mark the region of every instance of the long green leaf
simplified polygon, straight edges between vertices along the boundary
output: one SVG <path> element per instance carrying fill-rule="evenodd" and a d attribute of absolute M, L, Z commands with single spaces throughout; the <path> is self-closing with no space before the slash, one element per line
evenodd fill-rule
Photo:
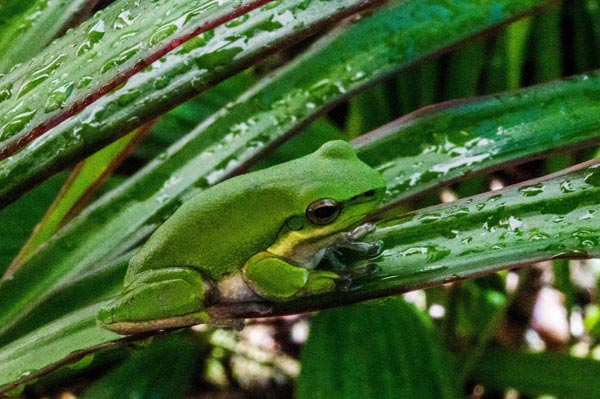
<path fill-rule="evenodd" d="M 354 141 L 359 156 L 382 173 L 388 183 L 385 203 L 392 204 L 441 184 L 447 184 L 457 179 L 487 170 L 503 167 L 507 164 L 544 155 L 549 152 L 564 151 L 570 147 L 582 147 L 600 141 L 600 71 L 493 96 L 447 102 L 425 108 L 391 123 Z"/>
<path fill-rule="evenodd" d="M 382 240 L 386 249 L 375 261 L 379 269 L 373 289 L 396 282 L 406 289 L 438 284 L 450 280 L 470 277 L 511 266 L 560 257 L 600 257 L 600 161 L 590 165 L 582 166 L 575 170 L 467 199 L 422 210 L 395 219 L 378 222 L 373 238 Z M 361 291 L 369 291 L 369 284 L 364 281 Z"/>
<path fill-rule="evenodd" d="M 247 66 L 259 57 L 263 57 L 284 46 L 304 38 L 326 23 L 340 19 L 366 6 L 382 0 L 320 1 L 293 0 L 284 2 L 273 2 L 240 18 L 195 37 L 139 73 L 122 87 L 101 98 L 78 114 L 70 118 L 47 132 L 41 137 L 12 156 L 0 161 L 0 206 L 5 205 L 39 181 L 62 169 L 64 165 L 78 161 L 147 121 L 152 119 Z M 26 121 L 35 114 L 15 110 L 17 120 L 13 126 L 2 120 L 12 117 L 10 112 L 0 117 L 0 128 L 11 129 L 24 123 L 33 129 L 34 121 Z M 64 119 L 68 103 L 64 102 L 60 111 L 53 111 L 42 118 L 43 111 L 38 111 L 42 131 L 57 121 L 47 116 L 56 112 L 62 112 L 59 116 Z M 99 83 L 92 83 L 71 95 L 68 101 L 80 101 L 90 88 L 98 86 L 105 80 L 103 76 Z M 39 97 L 53 98 L 44 82 L 30 92 Z M 199 0 L 191 2 L 180 0 L 182 10 L 197 7 Z M 19 133 L 10 141 L 27 134 L 26 141 L 38 133 Z M 218 11 L 212 10 L 211 14 L 223 15 L 224 9 Z M 169 2 L 163 1 L 161 8 L 170 7 Z M 0 103 L 0 116 L 5 105 L 6 101 Z M 191 19 L 200 21 L 205 13 Z M 72 68 L 71 64 L 64 64 L 71 79 L 68 68 Z M 209 5 L 218 1 L 202 0 Z M 133 58 L 114 70 L 128 65 Z M 23 102 L 21 107 L 34 109 Z M 7 151 L 15 146 L 6 144 Z M 139 41 L 136 36 L 127 40 Z M 98 90 L 89 95 L 98 96 Z M 151 3 L 141 2 L 149 7 Z M 204 24 L 202 29 L 209 27 Z"/>
<path fill-rule="evenodd" d="M 341 6 L 337 2 L 313 3 L 306 10 L 295 4 L 282 4 L 274 11 L 256 13 L 258 19 L 268 18 L 262 23 L 244 24 L 215 31 L 215 38 L 245 38 L 249 43 L 242 45 L 239 40 L 229 41 L 206 40 L 214 36 L 208 35 L 190 43 L 191 49 L 185 48 L 129 82 L 125 87 L 103 98 L 80 114 L 47 133 L 43 139 L 0 163 L 0 205 L 5 204 L 39 180 L 55 172 L 66 163 L 78 160 L 101 145 L 136 127 L 140 122 L 152 117 L 161 109 L 189 97 L 224 75 L 230 74 L 270 47 L 313 29 L 316 21 L 342 14 L 351 7 L 346 1 L 343 11 L 332 12 L 332 8 Z M 542 0 L 503 0 L 498 3 L 482 5 L 476 0 L 443 2 L 437 0 L 419 1 L 409 0 L 390 9 L 389 13 L 395 15 L 395 19 L 379 13 L 367 23 L 358 24 L 341 37 L 328 44 L 329 51 L 322 50 L 318 57 L 308 56 L 286 69 L 278 79 L 277 89 L 265 89 L 265 97 L 253 100 L 252 106 L 263 112 L 272 108 L 271 124 L 277 132 L 312 118 L 353 91 L 378 78 L 502 22 L 509 20 L 546 2 Z M 272 21 L 273 15 L 282 15 L 287 19 L 289 14 L 280 12 L 288 8 L 295 10 L 292 14 L 298 25 Z M 145 101 L 132 101 L 141 97 Z M 266 133 L 256 132 L 264 138 Z M 354 3 L 364 5 L 364 0 Z M 197 70 L 190 65 L 200 65 Z"/>
<path fill-rule="evenodd" d="M 83 0 L 66 1 L 52 0 L 36 0 L 25 10 L 13 16 L 0 25 L 0 55 L 0 73 L 5 73 L 12 67 L 19 63 L 27 61 L 38 53 L 54 38 L 65 30 L 74 20 L 86 16 L 92 9 L 97 1 Z M 5 11 L 0 7 L 0 13 Z"/>
<path fill-rule="evenodd" d="M 16 68 L 0 79 L 0 86 L 4 94 L 0 101 L 0 158 L 9 156 L 32 140 L 126 81 L 129 77 L 190 39 L 266 3 L 271 0 L 211 0 L 142 2 L 135 0 L 117 0 L 85 22 L 58 39 L 23 67 Z"/>
<path fill-rule="evenodd" d="M 91 352 L 116 345 L 114 341 L 123 337 L 102 328 L 96 322 L 95 315 L 102 303 L 79 310 L 51 324 L 47 325 L 36 333 L 25 336 L 8 347 L 3 347 L 0 351 L 0 393 L 4 393 L 20 384 L 33 380 L 40 372 L 46 373 L 59 366 L 61 360 L 65 363 L 71 363 L 80 359 Z"/>

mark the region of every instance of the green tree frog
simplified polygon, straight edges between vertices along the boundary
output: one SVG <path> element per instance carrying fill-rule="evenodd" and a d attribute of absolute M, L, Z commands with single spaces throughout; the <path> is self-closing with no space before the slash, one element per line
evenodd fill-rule
<path fill-rule="evenodd" d="M 331 252 L 332 244 L 373 253 L 378 244 L 358 241 L 370 229 L 364 225 L 347 234 L 347 231 L 378 206 L 385 190 L 385 182 L 381 175 L 358 159 L 350 145 L 343 141 L 329 141 L 312 154 L 273 167 L 229 179 L 198 194 L 185 203 L 163 224 L 150 237 L 130 261 L 121 295 L 99 311 L 98 318 L 104 327 L 123 334 L 133 334 L 147 331 L 212 322 L 205 309 L 211 304 L 253 300 L 284 301 L 306 295 L 335 291 L 344 280 L 343 264 L 333 259 L 333 267 L 320 269 L 316 265 Z"/>

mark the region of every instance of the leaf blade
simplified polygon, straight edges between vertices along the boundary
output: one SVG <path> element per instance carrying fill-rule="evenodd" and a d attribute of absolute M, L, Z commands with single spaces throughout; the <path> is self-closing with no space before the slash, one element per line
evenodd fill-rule
<path fill-rule="evenodd" d="M 92 18 L 54 42 L 39 55 L 30 61 L 25 68 L 18 68 L 0 78 L 0 85 L 7 94 L 0 103 L 0 159 L 10 156 L 31 141 L 115 88 L 137 72 L 190 39 L 272 0 L 221 1 L 205 0 L 150 3 L 127 0 L 118 0 L 96 14 Z M 154 21 L 160 21 L 161 25 L 155 27 Z"/>

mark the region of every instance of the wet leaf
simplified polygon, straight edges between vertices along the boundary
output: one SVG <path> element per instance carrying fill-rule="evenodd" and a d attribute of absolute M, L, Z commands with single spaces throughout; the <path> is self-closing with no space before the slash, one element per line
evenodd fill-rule
<path fill-rule="evenodd" d="M 321 26 L 380 0 L 365 0 L 314 2 L 308 8 L 305 0 L 295 0 L 270 4 L 249 14 L 242 23 L 223 24 L 212 30 L 213 26 L 267 0 L 244 1 L 245 7 L 232 8 L 236 1 L 203 0 L 153 3 L 119 0 L 83 25 L 32 61 L 42 63 L 38 70 L 31 66 L 32 71 L 22 68 L 7 76 L 0 78 L 0 107 L 0 141 L 0 159 L 19 150 L 16 154 L 0 161 L 0 206 L 9 202 L 37 181 L 51 175 L 70 163 L 81 160 L 112 141 L 246 67 L 257 59 L 305 37 Z M 89 35 L 90 49 L 83 52 L 76 63 L 71 62 L 68 54 L 57 51 L 56 46 L 66 45 L 61 41 L 86 42 L 76 34 Z M 150 43 L 152 30 L 179 25 L 157 44 Z M 120 8 L 121 3 L 141 3 L 130 11 Z M 116 88 L 134 72 L 139 72 L 123 86 Z M 178 44 L 179 40 L 186 42 L 174 50 L 168 46 Z M 40 138 L 29 145 L 24 145 L 42 134 Z M 129 26 L 123 19 L 133 18 Z M 69 78 L 52 79 L 57 75 Z M 78 50 L 67 45 L 70 52 Z M 167 50 L 173 50 L 161 58 Z"/>
<path fill-rule="evenodd" d="M 554 151 L 563 151 L 570 147 L 581 147 L 600 142 L 600 102 L 600 70 L 589 74 L 579 75 L 545 84 L 491 96 L 446 102 L 419 110 L 355 140 L 354 144 L 360 157 L 383 174 L 387 182 L 386 204 L 393 204 L 432 188 L 481 172 L 500 168 L 509 163 L 532 159 Z"/>
<path fill-rule="evenodd" d="M 0 65 L 0 73 L 5 73 L 18 63 L 25 62 L 37 54 L 53 39 L 90 12 L 98 0 L 91 1 L 87 0 L 64 1 L 56 0 L 36 0 L 31 2 L 19 1 L 20 5 L 15 4 L 11 6 L 8 2 L 0 7 L 0 13 L 4 14 L 4 21 L 0 21 Z"/>
<path fill-rule="evenodd" d="M 198 35 L 237 17 L 269 1 L 267 0 L 242 1 L 230 0 L 207 0 L 156 2 L 142 2 L 131 0 L 117 0 L 78 27 L 70 31 L 47 47 L 43 51 L 24 66 L 13 70 L 0 78 L 0 86 L 8 93 L 0 102 L 0 156 L 7 157 L 32 140 L 126 81 L 130 77 L 170 51 Z"/>
<path fill-rule="evenodd" d="M 256 147 L 280 138 L 287 132 L 309 121 L 355 91 L 419 60 L 448 49 L 455 44 L 545 4 L 543 0 L 504 0 L 487 5 L 475 0 L 442 2 L 430 0 L 400 2 L 353 25 L 342 36 L 339 31 L 317 44 L 314 49 L 273 76 L 274 81 L 258 85 L 254 92 L 246 93 L 244 102 L 229 110 L 229 114 L 241 114 L 234 123 L 247 123 L 251 116 L 257 121 L 245 135 Z M 360 6 L 366 5 L 364 1 L 334 1 L 311 3 L 311 7 L 304 7 L 304 0 L 277 4 L 275 8 L 250 13 L 249 20 L 236 26 L 222 26 L 198 38 L 139 74 L 120 89 L 102 98 L 79 114 L 53 129 L 42 138 L 13 156 L 0 162 L 0 205 L 7 203 L 38 181 L 56 172 L 64 165 L 78 160 L 145 121 L 240 69 L 254 59 L 299 38 L 304 37 L 326 21 L 343 16 Z M 275 31 L 258 28 L 275 14 L 286 21 L 293 15 L 294 23 L 284 23 Z M 18 112 L 19 121 L 33 117 L 31 111 Z M 224 129 L 233 129 L 232 123 L 228 123 Z"/>

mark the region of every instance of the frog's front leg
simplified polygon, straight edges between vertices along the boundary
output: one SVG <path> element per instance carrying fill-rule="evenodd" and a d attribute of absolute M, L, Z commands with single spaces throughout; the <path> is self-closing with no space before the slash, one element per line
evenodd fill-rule
<path fill-rule="evenodd" d="M 256 294 L 264 298 L 275 301 L 282 301 L 296 297 L 334 291 L 341 279 L 339 275 L 333 272 L 320 270 L 309 270 L 305 268 L 293 265 L 267 252 L 260 252 L 249 259 L 243 267 L 243 275 L 246 282 Z"/>
<path fill-rule="evenodd" d="M 98 318 L 105 327 L 118 333 L 131 334 L 148 331 L 204 323 L 209 322 L 209 317 L 204 310 L 214 295 L 214 290 L 212 282 L 201 275 L 196 269 L 179 267 L 168 268 L 144 271 L 136 276 L 132 282 L 125 287 L 122 294 L 110 304 L 99 311 Z"/>

